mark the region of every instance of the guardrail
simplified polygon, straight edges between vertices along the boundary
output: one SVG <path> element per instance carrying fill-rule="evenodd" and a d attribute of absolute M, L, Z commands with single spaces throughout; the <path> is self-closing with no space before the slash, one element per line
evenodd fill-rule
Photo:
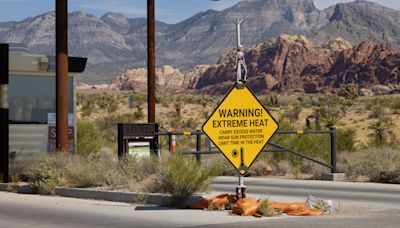
<path fill-rule="evenodd" d="M 275 147 L 272 149 L 268 149 L 264 148 L 261 152 L 265 153 L 268 152 L 277 153 L 284 152 L 288 152 L 307 160 L 311 161 L 327 168 L 331 169 L 331 173 L 337 173 L 337 169 L 336 162 L 337 164 L 336 153 L 336 128 L 333 127 L 328 130 L 316 130 L 278 131 L 274 134 L 279 135 L 290 135 L 323 134 L 330 134 L 330 165 L 322 161 L 317 159 L 298 152 L 292 149 L 276 143 L 269 141 L 268 145 Z M 159 132 L 155 134 L 159 136 L 164 136 L 168 137 L 168 145 L 169 151 L 171 151 L 172 145 L 172 136 L 196 136 L 196 150 L 194 151 L 183 152 L 184 154 L 188 154 L 195 155 L 197 160 L 200 161 L 201 159 L 201 155 L 213 154 L 217 154 L 222 153 L 218 150 L 202 150 L 201 139 L 204 134 L 202 131 L 198 130 L 193 132 Z"/>

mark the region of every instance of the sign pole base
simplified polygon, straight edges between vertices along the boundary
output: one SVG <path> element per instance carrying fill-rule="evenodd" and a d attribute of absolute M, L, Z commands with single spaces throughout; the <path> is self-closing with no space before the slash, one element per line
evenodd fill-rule
<path fill-rule="evenodd" d="M 239 178 L 239 184 L 236 188 L 236 194 L 238 198 L 238 199 L 245 198 L 246 198 L 245 189 L 246 191 L 246 186 L 244 184 L 244 177 L 239 173 L 238 172 Z"/>

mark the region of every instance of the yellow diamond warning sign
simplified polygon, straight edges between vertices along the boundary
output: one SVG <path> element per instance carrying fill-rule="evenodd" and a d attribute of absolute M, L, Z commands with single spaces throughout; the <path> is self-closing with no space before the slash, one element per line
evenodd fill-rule
<path fill-rule="evenodd" d="M 258 100 L 252 92 L 243 84 L 237 83 L 223 100 L 205 123 L 202 128 L 204 132 L 216 146 L 225 156 L 229 160 L 233 166 L 243 174 L 251 165 L 278 128 L 278 124 Z"/>

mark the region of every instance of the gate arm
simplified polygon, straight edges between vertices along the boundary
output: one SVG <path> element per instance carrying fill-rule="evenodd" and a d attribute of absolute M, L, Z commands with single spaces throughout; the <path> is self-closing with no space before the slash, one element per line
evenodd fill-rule
<path fill-rule="evenodd" d="M 278 148 L 286 150 L 289 152 L 301 157 L 308 160 L 312 161 L 321 165 L 327 168 L 333 169 L 332 168 L 332 166 L 325 163 L 321 161 L 316 159 L 302 154 L 295 151 L 291 149 L 275 143 L 271 142 L 267 143 Z"/>

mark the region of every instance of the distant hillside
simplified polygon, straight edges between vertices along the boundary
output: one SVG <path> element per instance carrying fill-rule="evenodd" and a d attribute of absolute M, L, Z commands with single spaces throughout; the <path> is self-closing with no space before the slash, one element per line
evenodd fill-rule
<path fill-rule="evenodd" d="M 242 0 L 236 5 L 221 11 L 208 10 L 176 24 L 156 23 L 156 43 L 157 66 L 170 65 L 184 72 L 199 64 L 214 64 L 221 55 L 235 46 L 235 26 L 232 22 L 233 18 L 240 17 L 244 18 L 243 29 L 243 44 L 248 47 L 283 34 L 298 35 L 304 35 L 314 43 L 319 45 L 337 37 L 342 37 L 353 45 L 357 44 L 364 40 L 369 40 L 373 42 L 389 43 L 394 47 L 400 48 L 400 12 L 377 4 L 359 0 L 351 3 L 336 5 L 324 10 L 318 10 L 314 5 L 312 0 Z M 70 55 L 83 56 L 89 57 L 87 72 L 79 79 L 84 82 L 95 83 L 109 82 L 115 76 L 129 69 L 146 66 L 146 20 L 142 18 L 130 19 L 116 13 L 108 13 L 100 18 L 81 12 L 74 12 L 70 14 L 69 28 L 69 47 Z M 33 52 L 54 53 L 54 13 L 50 12 L 39 16 L 27 18 L 19 22 L 0 22 L 0 42 L 17 43 L 25 43 Z"/>

